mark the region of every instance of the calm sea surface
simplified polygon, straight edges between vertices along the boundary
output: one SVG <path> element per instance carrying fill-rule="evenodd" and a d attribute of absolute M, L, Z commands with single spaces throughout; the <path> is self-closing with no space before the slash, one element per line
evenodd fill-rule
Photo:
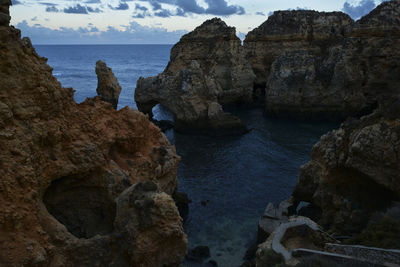
<path fill-rule="evenodd" d="M 284 120 L 278 120 L 264 117 L 261 109 L 250 109 L 237 113 L 252 131 L 246 135 L 233 137 L 212 137 L 178 134 L 171 131 L 165 133 L 170 141 L 176 145 L 177 151 L 182 158 L 178 173 L 179 179 L 179 191 L 185 191 L 191 200 L 189 217 L 185 224 L 185 230 L 188 235 L 190 249 L 200 245 L 210 246 L 211 258 L 220 266 L 239 266 L 248 246 L 256 239 L 257 222 L 269 202 L 277 203 L 289 197 L 296 183 L 299 167 L 309 160 L 311 149 L 321 135 L 331 129 L 336 128 L 336 124 L 310 123 L 302 123 Z M 95 72 L 95 64 L 98 59 L 105 61 L 113 70 L 123 89 L 119 101 L 119 109 L 127 105 L 135 109 L 134 94 L 137 79 L 141 76 L 146 77 L 155 75 L 163 71 L 168 62 L 171 45 L 150 45 L 44 46 L 36 46 L 38 54 L 49 58 L 48 64 L 54 68 L 53 73 L 64 87 L 73 87 L 76 91 L 75 96 L 76 102 L 82 102 L 87 97 L 96 96 L 97 78 Z M 159 119 L 169 117 L 165 110 L 157 106 L 154 113 Z M 186 266 L 196 266 L 187 263 Z"/>

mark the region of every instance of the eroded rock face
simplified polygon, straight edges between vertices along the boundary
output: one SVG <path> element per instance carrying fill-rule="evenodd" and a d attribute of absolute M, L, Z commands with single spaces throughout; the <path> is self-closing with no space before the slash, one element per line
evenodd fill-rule
<path fill-rule="evenodd" d="M 98 85 L 96 90 L 98 95 L 104 101 L 112 104 L 113 108 L 117 110 L 119 96 L 122 89 L 120 85 L 111 68 L 107 67 L 106 63 L 100 60 L 96 62 L 96 68 L 95 70 L 97 75 L 98 81 Z"/>
<path fill-rule="evenodd" d="M 398 19 L 400 8 L 400 4 L 397 0 L 383 3 L 370 13 L 359 21 L 355 22 L 347 15 L 340 12 L 292 11 L 277 11 L 263 24 L 248 34 L 244 42 L 247 58 L 250 62 L 257 78 L 254 86 L 265 90 L 265 101 L 266 111 L 271 114 L 282 117 L 288 116 L 303 119 L 324 119 L 339 120 L 351 116 L 358 116 L 371 112 L 376 106 L 376 102 L 381 98 L 395 95 L 399 93 L 400 83 L 397 74 L 400 70 L 399 58 L 400 36 L 400 27 Z"/>
<path fill-rule="evenodd" d="M 387 101 L 374 113 L 360 120 L 348 119 L 340 128 L 325 135 L 321 138 L 320 142 L 315 145 L 312 152 L 312 160 L 303 166 L 300 172 L 299 181 L 293 193 L 294 198 L 298 201 L 307 201 L 320 208 L 322 212 L 320 223 L 326 228 L 337 234 L 351 235 L 359 232 L 364 228 L 375 212 L 384 212 L 396 201 L 400 200 L 400 166 L 398 157 L 400 149 L 400 101 Z"/>
<path fill-rule="evenodd" d="M 78 104 L 73 100 L 73 89 L 62 87 L 52 74 L 52 70 L 46 63 L 46 59 L 38 56 L 27 39 L 20 40 L 20 31 L 12 27 L 0 26 L 0 211 L 0 265 L 5 266 L 154 266 L 177 265 L 184 259 L 187 243 L 178 211 L 170 195 L 177 189 L 177 168 L 179 157 L 164 135 L 140 112 L 127 108 L 117 111 L 97 97 Z"/>
<path fill-rule="evenodd" d="M 239 119 L 223 112 L 221 105 L 238 102 L 251 102 L 254 76 L 250 66 L 244 57 L 244 52 L 239 38 L 237 38 L 233 27 L 229 27 L 218 18 L 207 21 L 193 31 L 183 36 L 179 42 L 172 48 L 170 61 L 164 72 L 154 77 L 138 79 L 135 95 L 135 100 L 139 109 L 145 113 L 152 115 L 151 109 L 159 103 L 166 107 L 174 114 L 176 123 L 175 128 L 179 130 L 190 129 L 196 130 L 209 128 L 214 129 L 240 129 L 244 128 Z"/>
<path fill-rule="evenodd" d="M 11 18 L 9 14 L 9 6 L 11 6 L 11 0 L 0 0 L 0 26 L 8 26 Z"/>

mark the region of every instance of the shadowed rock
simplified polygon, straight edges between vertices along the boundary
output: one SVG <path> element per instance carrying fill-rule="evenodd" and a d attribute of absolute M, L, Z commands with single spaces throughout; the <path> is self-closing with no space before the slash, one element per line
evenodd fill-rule
<path fill-rule="evenodd" d="M 274 12 L 261 26 L 248 33 L 244 42 L 246 57 L 250 62 L 256 75 L 255 87 L 265 91 L 265 108 L 267 113 L 279 117 L 292 117 L 300 119 L 335 120 L 342 120 L 349 116 L 359 116 L 371 113 L 376 107 L 377 101 L 383 97 L 392 97 L 398 94 L 400 90 L 400 80 L 397 75 L 400 71 L 400 64 L 398 59 L 400 55 L 400 23 L 399 19 L 400 7 L 400 1 L 389 1 L 381 4 L 369 14 L 355 23 L 347 14 L 339 12 L 320 12 L 303 10 Z"/>
<path fill-rule="evenodd" d="M 0 0 L 0 26 L 8 26 L 11 18 L 9 12 L 9 8 L 12 4 L 11 0 Z"/>
<path fill-rule="evenodd" d="M 229 103 L 244 102 L 249 103 L 252 99 L 252 88 L 254 76 L 250 66 L 244 58 L 244 53 L 240 39 L 236 37 L 235 29 L 226 25 L 222 20 L 216 18 L 207 21 L 193 31 L 183 36 L 179 42 L 172 48 L 170 61 L 164 72 L 155 77 L 145 78 L 140 78 L 137 83 L 137 87 L 135 91 L 135 100 L 139 110 L 152 116 L 152 108 L 159 103 L 168 108 L 173 114 L 175 118 L 175 129 L 179 131 L 201 132 L 208 129 L 214 131 L 222 130 L 231 133 L 236 131 L 244 132 L 245 128 L 240 119 L 224 112 L 222 106 Z"/>

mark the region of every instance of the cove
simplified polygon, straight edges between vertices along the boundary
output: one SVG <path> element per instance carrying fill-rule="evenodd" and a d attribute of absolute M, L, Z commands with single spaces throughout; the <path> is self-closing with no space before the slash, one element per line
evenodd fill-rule
<path fill-rule="evenodd" d="M 299 167 L 310 159 L 312 146 L 318 141 L 321 135 L 337 127 L 338 123 L 304 122 L 269 118 L 264 115 L 262 108 L 240 109 L 232 113 L 241 118 L 248 128 L 252 129 L 249 133 L 242 135 L 215 137 L 211 136 L 179 134 L 170 129 L 166 134 L 171 143 L 175 145 L 178 153 L 182 159 L 178 169 L 179 191 L 187 193 L 191 200 L 188 217 L 184 224 L 185 231 L 188 235 L 189 249 L 202 245 L 210 247 L 211 259 L 217 262 L 219 266 L 239 266 L 242 262 L 248 248 L 256 242 L 257 234 L 257 223 L 268 203 L 272 202 L 276 204 L 290 196 L 297 181 Z M 170 117 L 163 107 L 158 106 L 154 109 L 155 119 L 169 119 Z M 208 258 L 203 264 L 185 263 L 184 266 L 207 266 Z"/>

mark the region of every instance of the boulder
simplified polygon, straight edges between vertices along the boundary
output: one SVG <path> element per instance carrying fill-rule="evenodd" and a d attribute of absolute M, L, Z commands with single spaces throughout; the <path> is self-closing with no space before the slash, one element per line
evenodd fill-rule
<path fill-rule="evenodd" d="M 103 61 L 100 60 L 96 62 L 96 72 L 98 80 L 98 85 L 96 90 L 98 95 L 104 101 L 112 104 L 113 108 L 117 110 L 119 96 L 122 89 L 117 79 L 112 71 L 112 69 L 107 66 Z"/>
<path fill-rule="evenodd" d="M 142 78 L 138 80 L 135 92 L 135 100 L 139 110 L 152 116 L 152 108 L 159 103 L 169 109 L 175 117 L 175 129 L 179 131 L 190 131 L 197 132 L 208 129 L 215 130 L 221 129 L 229 132 L 237 130 L 242 133 L 245 128 L 240 119 L 231 115 L 224 113 L 222 105 L 239 102 L 244 102 L 248 103 L 252 101 L 252 92 L 254 76 L 250 66 L 244 57 L 244 51 L 233 27 L 229 27 L 221 20 L 216 18 L 207 21 L 193 31 L 185 35 L 181 39 L 172 49 L 169 63 L 164 72 L 154 77 Z"/>

